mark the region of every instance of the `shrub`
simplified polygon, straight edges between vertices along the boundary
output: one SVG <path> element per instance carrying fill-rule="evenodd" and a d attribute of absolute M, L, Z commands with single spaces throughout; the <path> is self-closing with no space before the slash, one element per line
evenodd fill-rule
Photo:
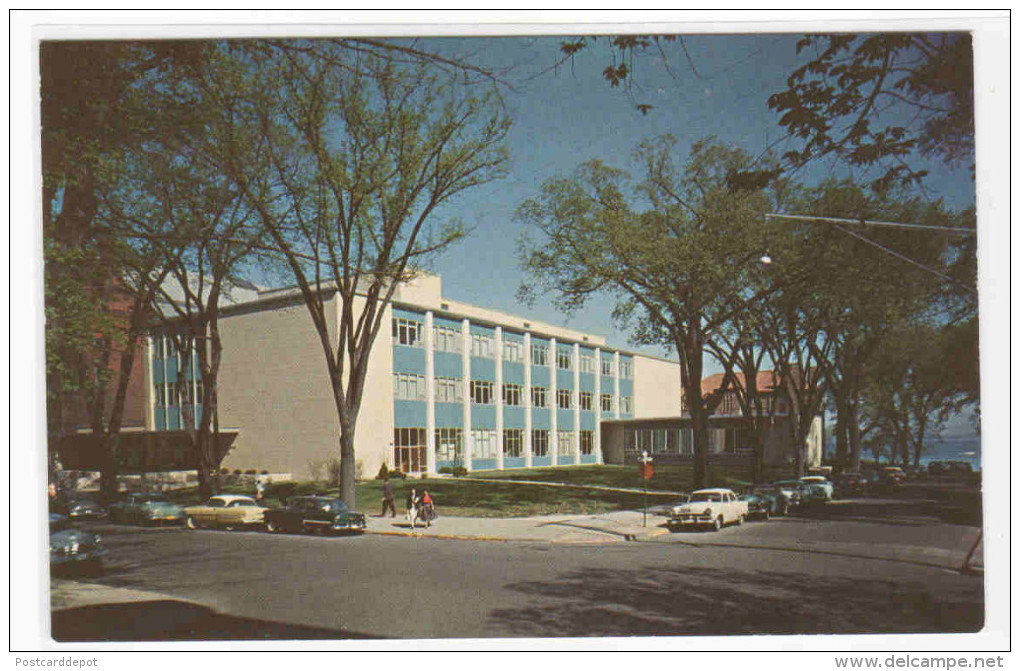
<path fill-rule="evenodd" d="M 331 458 L 326 461 L 327 482 L 330 487 L 340 487 L 340 480 L 341 460 L 338 458 Z"/>
<path fill-rule="evenodd" d="M 324 462 L 321 460 L 309 460 L 307 463 L 308 470 L 312 481 L 317 481 L 321 480 L 322 473 L 324 466 Z"/>
<path fill-rule="evenodd" d="M 375 479 L 379 480 L 383 480 L 389 478 L 389 470 L 385 462 L 383 462 L 380 467 Z"/>
<path fill-rule="evenodd" d="M 406 474 L 399 470 L 393 470 L 389 472 L 389 474 L 391 479 L 399 479 L 403 480 L 407 478 Z"/>
<path fill-rule="evenodd" d="M 249 469 L 245 470 L 245 475 L 253 475 L 257 474 L 257 470 L 255 469 Z"/>
<path fill-rule="evenodd" d="M 468 471 L 465 466 L 459 465 L 451 469 L 451 473 L 456 477 L 463 477 L 467 475 Z"/>
<path fill-rule="evenodd" d="M 448 466 L 445 466 L 440 468 L 438 472 L 441 474 L 453 474 L 454 471 L 452 467 Z"/>
<path fill-rule="evenodd" d="M 233 475 L 238 476 L 242 475 L 242 471 L 240 469 L 236 469 L 233 471 Z"/>
<path fill-rule="evenodd" d="M 269 474 L 268 470 L 262 470 L 261 473 L 263 475 L 267 475 Z"/>

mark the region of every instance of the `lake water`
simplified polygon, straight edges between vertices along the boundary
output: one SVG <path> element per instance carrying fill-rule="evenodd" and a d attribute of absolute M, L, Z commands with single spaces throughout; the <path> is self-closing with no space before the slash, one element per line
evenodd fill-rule
<path fill-rule="evenodd" d="M 981 470 L 981 443 L 979 437 L 970 437 L 944 440 L 926 441 L 926 450 L 921 454 L 920 462 L 922 466 L 934 461 L 962 461 L 970 463 L 973 470 L 977 471 Z M 873 456 L 871 452 L 865 449 L 861 457 L 866 460 L 872 460 Z M 834 453 L 834 443 L 829 449 Z M 883 462 L 887 460 L 884 456 Z"/>

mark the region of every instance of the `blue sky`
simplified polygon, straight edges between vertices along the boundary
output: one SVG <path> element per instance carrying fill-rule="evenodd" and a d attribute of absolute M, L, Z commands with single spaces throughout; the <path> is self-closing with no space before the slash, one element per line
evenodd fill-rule
<path fill-rule="evenodd" d="M 664 67 L 657 53 L 649 52 L 636 63 L 634 98 L 606 83 L 600 72 L 612 59 L 607 40 L 601 39 L 575 59 L 551 70 L 560 58 L 559 47 L 565 38 L 529 36 L 418 42 L 424 49 L 433 46 L 471 55 L 475 62 L 513 70 L 505 77 L 513 88 L 502 91 L 514 124 L 508 140 L 513 162 L 508 177 L 460 195 L 440 216 L 456 216 L 473 228 L 473 234 L 435 260 L 434 269 L 443 276 L 445 294 L 450 297 L 606 335 L 612 344 L 663 356 L 666 351 L 656 347 L 635 347 L 611 319 L 612 298 L 593 302 L 569 317 L 555 309 L 550 296 L 541 298 L 531 307 L 519 304 L 514 295 L 525 276 L 520 267 L 518 248 L 521 227 L 514 219 L 514 211 L 523 200 L 537 195 L 544 180 L 570 174 L 580 163 L 596 158 L 626 169 L 632 152 L 640 141 L 667 133 L 675 135 L 684 149 L 699 139 L 713 135 L 757 155 L 784 137 L 777 115 L 767 107 L 767 96 L 784 88 L 786 77 L 803 61 L 796 54 L 797 33 L 749 35 L 693 36 L 685 38 L 689 61 L 678 41 L 664 45 L 670 68 Z M 974 185 L 966 165 L 955 171 L 934 164 L 928 189 L 944 198 L 950 207 L 963 209 L 974 203 Z M 806 183 L 844 174 L 840 165 L 821 161 L 799 175 Z M 634 109 L 635 101 L 652 103 L 654 109 L 645 117 Z M 787 146 L 780 141 L 775 148 L 782 152 Z"/>

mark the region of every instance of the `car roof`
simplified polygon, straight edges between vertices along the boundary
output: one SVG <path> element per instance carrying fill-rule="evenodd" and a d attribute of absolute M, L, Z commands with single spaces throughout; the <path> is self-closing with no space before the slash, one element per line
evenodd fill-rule
<path fill-rule="evenodd" d="M 732 489 L 724 488 L 708 488 L 706 489 L 697 490 L 691 493 L 693 494 L 706 493 L 733 493 Z"/>
<path fill-rule="evenodd" d="M 252 497 L 241 495 L 228 495 L 218 495 L 210 497 L 212 499 L 219 499 L 229 503 L 230 502 L 240 500 L 246 500 L 255 501 Z"/>

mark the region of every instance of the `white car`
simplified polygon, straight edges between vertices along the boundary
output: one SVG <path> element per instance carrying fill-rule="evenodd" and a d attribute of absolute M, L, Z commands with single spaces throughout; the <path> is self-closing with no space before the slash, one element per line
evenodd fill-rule
<path fill-rule="evenodd" d="M 717 531 L 727 524 L 733 522 L 741 524 L 747 516 L 748 506 L 747 501 L 741 501 L 732 490 L 723 488 L 714 488 L 695 491 L 691 495 L 689 501 L 673 507 L 668 525 L 671 530 L 688 526 L 705 526 Z"/>

